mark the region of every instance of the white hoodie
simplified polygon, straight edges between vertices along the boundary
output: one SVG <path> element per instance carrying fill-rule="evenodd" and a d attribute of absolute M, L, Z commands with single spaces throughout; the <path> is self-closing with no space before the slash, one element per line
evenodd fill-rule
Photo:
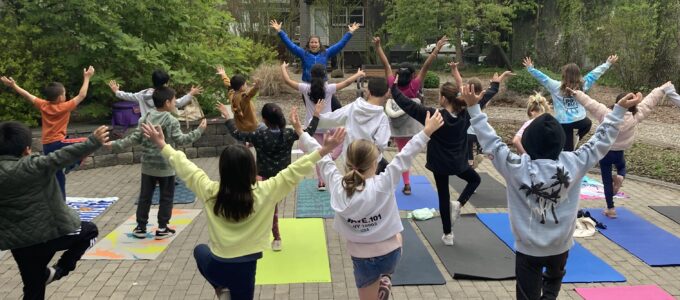
<path fill-rule="evenodd" d="M 345 127 L 347 135 L 343 144 L 343 158 L 345 151 L 351 142 L 361 139 L 372 141 L 375 143 L 381 153 L 387 147 L 391 132 L 388 118 L 382 106 L 374 105 L 360 97 L 353 102 L 335 111 L 326 113 L 320 115 L 319 120 L 318 128 L 328 128 Z"/>
<path fill-rule="evenodd" d="M 321 175 L 328 186 L 331 197 L 331 206 L 335 212 L 334 223 L 334 228 L 342 236 L 349 241 L 357 243 L 376 243 L 384 241 L 403 231 L 403 227 L 401 222 L 394 192 L 403 172 L 409 169 L 416 155 L 424 149 L 430 138 L 421 131 L 411 139 L 401 151 L 387 166 L 384 172 L 368 179 L 362 191 L 356 191 L 352 197 L 348 197 L 342 183 L 343 174 L 337 168 L 330 155 L 325 155 L 317 164 L 321 170 Z M 320 147 L 314 139 L 306 139 L 304 143 L 313 143 L 312 149 Z"/>

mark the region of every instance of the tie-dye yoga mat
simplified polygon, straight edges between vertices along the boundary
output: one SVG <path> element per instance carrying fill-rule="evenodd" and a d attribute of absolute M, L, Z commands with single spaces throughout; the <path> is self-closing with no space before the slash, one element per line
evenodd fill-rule
<path fill-rule="evenodd" d="M 158 209 L 152 209 L 149 214 L 149 219 L 150 223 L 147 226 L 147 235 L 145 239 L 139 239 L 132 236 L 132 230 L 137 226 L 135 214 L 130 217 L 121 225 L 102 239 L 92 248 L 86 252 L 82 259 L 123 260 L 152 260 L 158 257 L 170 244 L 200 213 L 201 209 L 173 209 L 172 216 L 169 227 L 176 230 L 175 236 L 161 240 L 154 240 L 156 226 L 155 222 L 157 218 Z"/>
<path fill-rule="evenodd" d="M 603 184 L 598 181 L 587 176 L 584 176 L 581 183 L 581 189 L 580 200 L 598 200 L 605 199 L 604 188 Z M 622 192 L 618 192 L 614 197 L 619 199 L 630 198 L 626 194 Z"/>
<path fill-rule="evenodd" d="M 111 205 L 119 199 L 118 197 L 95 198 L 89 197 L 67 197 L 66 200 L 67 205 L 72 208 L 78 212 L 81 220 L 90 222 L 102 213 Z"/>

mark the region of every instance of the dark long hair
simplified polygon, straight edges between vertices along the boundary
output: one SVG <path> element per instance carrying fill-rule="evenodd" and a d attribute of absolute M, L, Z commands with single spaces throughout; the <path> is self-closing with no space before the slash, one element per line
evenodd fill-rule
<path fill-rule="evenodd" d="M 263 119 L 268 126 L 271 127 L 282 129 L 286 127 L 286 120 L 281 107 L 274 103 L 266 103 L 263 107 L 261 113 Z"/>
<path fill-rule="evenodd" d="M 399 70 L 398 68 L 397 73 L 399 76 L 397 86 L 402 87 L 406 86 L 411 83 L 412 78 L 415 73 L 415 70 L 411 63 L 404 62 L 399 65 Z"/>
<path fill-rule="evenodd" d="M 570 63 L 562 67 L 562 82 L 560 88 L 562 95 L 566 96 L 570 96 L 566 89 L 567 87 L 573 90 L 582 90 L 584 82 L 580 73 L 580 68 L 574 63 Z"/>
<path fill-rule="evenodd" d="M 219 185 L 219 189 L 213 211 L 216 216 L 222 216 L 231 221 L 238 222 L 250 216 L 254 211 L 254 199 L 252 187 L 256 182 L 257 169 L 253 155 L 245 146 L 238 144 L 234 144 L 226 147 L 221 154 L 219 164 L 220 181 Z"/>
<path fill-rule="evenodd" d="M 326 68 L 321 64 L 314 64 L 310 70 L 311 79 L 310 82 L 310 90 L 309 94 L 310 99 L 313 103 L 317 103 L 319 99 L 325 99 L 325 86 Z"/>

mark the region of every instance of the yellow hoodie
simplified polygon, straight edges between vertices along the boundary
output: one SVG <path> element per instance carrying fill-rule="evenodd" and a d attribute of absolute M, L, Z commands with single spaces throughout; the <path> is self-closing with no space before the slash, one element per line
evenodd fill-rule
<path fill-rule="evenodd" d="M 272 225 L 274 206 L 293 190 L 302 179 L 314 169 L 316 162 L 322 158 L 317 151 L 303 156 L 273 177 L 267 180 L 258 182 L 253 186 L 254 200 L 254 212 L 247 218 L 239 222 L 231 221 L 222 216 L 215 215 L 213 209 L 219 189 L 219 181 L 212 181 L 206 173 L 189 160 L 183 152 L 173 149 L 169 144 L 162 149 L 162 155 L 167 159 L 181 179 L 186 182 L 188 188 L 193 191 L 204 205 L 204 211 L 207 217 L 211 252 L 220 258 L 233 258 L 260 252 L 269 247 L 269 237 Z"/>

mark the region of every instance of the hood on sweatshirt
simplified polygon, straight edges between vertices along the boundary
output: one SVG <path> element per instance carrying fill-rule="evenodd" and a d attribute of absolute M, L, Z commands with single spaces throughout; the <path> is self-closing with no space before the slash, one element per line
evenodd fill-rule
<path fill-rule="evenodd" d="M 358 124 L 368 124 L 375 121 L 376 114 L 381 114 L 384 110 L 384 106 L 380 106 L 369 103 L 367 99 L 359 98 L 356 102 L 357 104 L 352 112 L 352 117 L 356 118 Z"/>

